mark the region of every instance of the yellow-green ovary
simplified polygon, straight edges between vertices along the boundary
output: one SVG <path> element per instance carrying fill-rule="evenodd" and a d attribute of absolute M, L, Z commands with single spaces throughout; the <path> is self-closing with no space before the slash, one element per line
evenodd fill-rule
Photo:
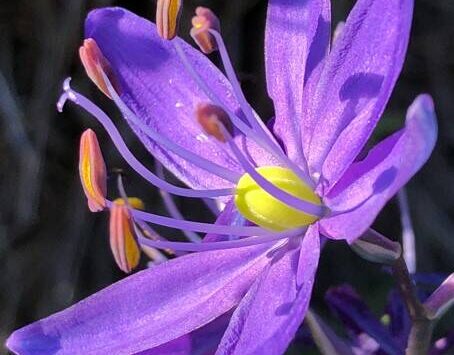
<path fill-rule="evenodd" d="M 235 204 L 240 213 L 247 219 L 264 228 L 275 231 L 283 231 L 289 229 L 305 226 L 313 223 L 319 218 L 291 207 L 272 196 L 264 190 L 253 180 L 249 174 L 244 174 L 240 179 L 236 188 Z M 274 185 L 292 195 L 306 201 L 316 204 L 321 205 L 320 199 L 292 170 L 276 166 L 257 167 L 256 171 Z"/>

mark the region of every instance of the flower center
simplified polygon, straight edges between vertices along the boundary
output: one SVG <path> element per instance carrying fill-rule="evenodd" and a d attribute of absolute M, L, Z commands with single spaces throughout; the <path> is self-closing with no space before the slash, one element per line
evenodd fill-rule
<path fill-rule="evenodd" d="M 246 173 L 239 180 L 236 188 L 235 203 L 238 210 L 245 218 L 264 228 L 275 231 L 282 231 L 305 226 L 314 223 L 319 217 L 303 212 L 288 205 L 272 196 L 261 187 Z M 277 187 L 298 198 L 314 204 L 321 205 L 321 200 L 312 190 L 309 186 L 305 183 L 290 169 L 276 166 L 264 166 L 256 169 L 257 172 Z"/>

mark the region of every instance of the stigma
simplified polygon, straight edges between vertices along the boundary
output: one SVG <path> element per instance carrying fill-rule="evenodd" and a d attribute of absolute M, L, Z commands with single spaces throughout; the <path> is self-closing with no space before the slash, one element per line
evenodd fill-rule
<path fill-rule="evenodd" d="M 307 226 L 317 221 L 320 217 L 308 213 L 294 208 L 265 191 L 247 172 L 240 179 L 236 187 L 235 204 L 239 212 L 248 220 L 266 229 L 274 231 L 282 231 Z M 304 182 L 290 169 L 277 166 L 264 166 L 256 168 L 257 172 L 277 187 L 298 198 L 316 205 L 322 205 L 321 200 L 309 186 Z"/>

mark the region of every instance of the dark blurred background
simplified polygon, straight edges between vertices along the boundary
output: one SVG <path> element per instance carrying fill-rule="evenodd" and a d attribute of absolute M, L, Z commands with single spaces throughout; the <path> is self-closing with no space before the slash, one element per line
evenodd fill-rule
<path fill-rule="evenodd" d="M 120 122 L 118 113 L 110 102 L 103 97 L 85 75 L 76 53 L 82 39 L 84 17 L 90 9 L 109 5 L 122 6 L 154 20 L 155 2 L 151 0 L 114 1 L 110 0 L 0 0 L 0 291 L 0 344 L 16 328 L 60 310 L 125 276 L 115 266 L 108 247 L 107 214 L 89 214 L 77 172 L 78 139 L 83 129 L 93 127 L 99 135 L 108 166 L 125 169 L 129 192 L 143 197 L 149 209 L 161 214 L 165 213 L 156 190 L 129 171 L 100 128 L 81 110 L 69 104 L 62 115 L 56 112 L 55 105 L 64 78 L 72 75 L 74 87 L 91 97 Z M 401 126 L 407 107 L 419 92 L 430 92 L 435 100 L 440 129 L 438 144 L 428 164 L 408 185 L 408 194 L 417 240 L 417 263 L 419 272 L 452 273 L 454 264 L 454 144 L 454 0 L 415 0 L 415 13 L 411 41 L 405 66 L 386 113 L 374 136 L 376 140 Z M 263 118 L 273 116 L 272 106 L 265 89 L 263 55 L 263 35 L 267 1 L 260 0 L 185 1 L 181 36 L 188 38 L 189 22 L 195 7 L 201 5 L 213 8 L 221 19 L 224 37 L 248 98 Z M 351 283 L 379 315 L 392 284 L 391 277 L 379 266 L 360 259 L 342 243 L 330 243 L 324 251 L 312 302 L 313 307 L 329 319 L 323 295 L 330 286 Z M 400 239 L 399 209 L 393 200 L 379 217 L 375 228 L 394 239 Z M 177 200 L 190 219 L 209 220 L 213 218 L 201 208 L 194 208 L 191 201 Z M 333 24 L 345 18 L 354 1 L 337 0 L 333 2 Z M 134 150 L 151 166 L 153 162 L 123 124 L 123 131 Z M 436 329 L 437 337 L 454 326 L 452 312 Z"/>

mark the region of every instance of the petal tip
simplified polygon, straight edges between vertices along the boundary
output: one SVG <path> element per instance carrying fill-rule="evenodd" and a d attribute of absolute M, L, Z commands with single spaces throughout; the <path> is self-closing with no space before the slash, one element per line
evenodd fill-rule
<path fill-rule="evenodd" d="M 96 26 L 100 23 L 105 21 L 119 19 L 128 11 L 120 7 L 105 7 L 103 8 L 98 8 L 90 11 L 86 17 L 85 26 L 85 36 L 89 38 L 92 34 Z"/>
<path fill-rule="evenodd" d="M 408 110 L 407 119 L 412 120 L 416 119 L 422 124 L 424 128 L 428 133 L 432 133 L 432 140 L 434 145 L 438 132 L 438 127 L 436 115 L 434 102 L 432 98 L 429 94 L 419 94 L 410 106 Z"/>
<path fill-rule="evenodd" d="M 61 349 L 59 338 L 45 333 L 43 328 L 40 326 L 39 322 L 33 324 L 17 330 L 11 334 L 5 343 L 6 348 L 15 354 L 25 355 L 30 354 L 46 354 L 50 355 L 55 354 Z"/>

